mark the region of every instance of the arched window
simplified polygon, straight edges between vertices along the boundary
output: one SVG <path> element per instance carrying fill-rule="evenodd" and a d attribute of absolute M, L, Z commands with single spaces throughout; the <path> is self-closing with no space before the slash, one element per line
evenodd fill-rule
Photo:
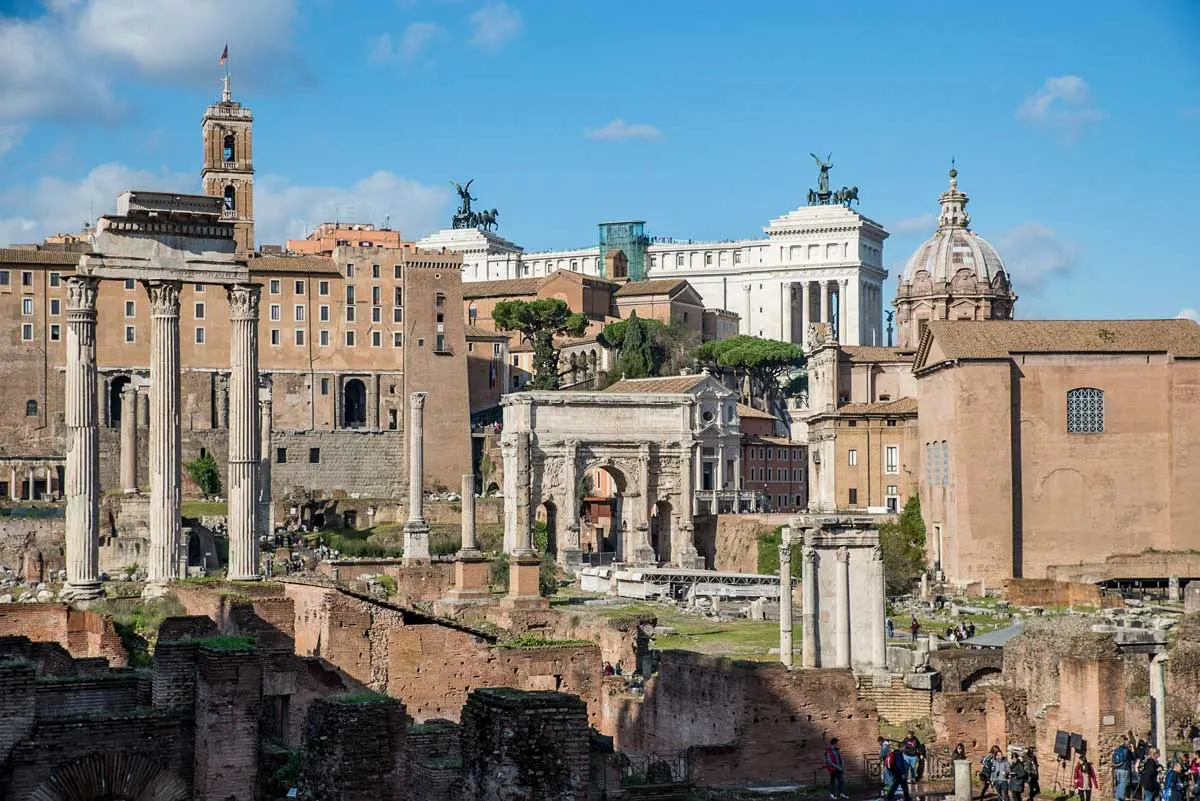
<path fill-rule="evenodd" d="M 478 311 L 476 304 L 472 302 L 468 308 L 468 316 L 469 324 L 472 325 L 476 324 Z"/>
<path fill-rule="evenodd" d="M 34 417 L 38 416 L 38 401 L 30 399 L 26 403 L 26 416 L 30 417 Z"/>
<path fill-rule="evenodd" d="M 928 441 L 924 446 L 925 478 L 927 486 L 932 486 L 932 462 L 931 445 Z"/>
<path fill-rule="evenodd" d="M 943 440 L 941 444 L 942 476 L 942 486 L 949 486 L 949 464 L 948 447 L 947 442 Z"/>
<path fill-rule="evenodd" d="M 223 159 L 227 162 L 233 162 L 235 159 L 235 144 L 236 140 L 234 134 L 229 134 L 224 137 L 223 144 Z"/>
<path fill-rule="evenodd" d="M 224 194 L 224 206 L 227 211 L 233 211 L 236 207 L 236 191 L 233 185 L 229 185 L 225 187 Z"/>
<path fill-rule="evenodd" d="M 1067 391 L 1067 433 L 1104 433 L 1104 395 L 1103 390 L 1095 388 L 1076 388 Z"/>

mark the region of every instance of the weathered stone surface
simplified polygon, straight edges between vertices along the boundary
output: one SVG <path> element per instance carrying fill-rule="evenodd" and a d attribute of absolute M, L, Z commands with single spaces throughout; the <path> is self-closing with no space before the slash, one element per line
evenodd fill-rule
<path fill-rule="evenodd" d="M 298 783 L 298 797 L 307 801 L 325 801 L 332 798 L 341 801 L 403 801 L 408 797 L 408 764 L 405 751 L 407 729 L 404 706 L 395 699 L 369 695 L 343 695 L 321 700 L 310 709 L 305 728 L 304 749 Z"/>

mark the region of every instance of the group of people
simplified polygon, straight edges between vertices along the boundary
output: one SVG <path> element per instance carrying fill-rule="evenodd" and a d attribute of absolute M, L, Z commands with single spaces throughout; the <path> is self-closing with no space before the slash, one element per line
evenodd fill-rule
<path fill-rule="evenodd" d="M 979 774 L 982 785 L 980 801 L 985 798 L 990 787 L 999 801 L 1033 801 L 1041 791 L 1038 761 L 1034 749 L 1030 748 L 1023 752 L 1019 749 L 1013 751 L 1011 757 L 995 744 L 982 759 Z M 1094 771 L 1091 771 L 1091 786 L 1087 784 L 1085 775 L 1086 794 L 1079 792 L 1083 801 L 1090 801 L 1090 790 L 1096 787 Z M 961 743 L 955 749 L 955 759 L 966 759 L 965 749 Z"/>
<path fill-rule="evenodd" d="M 1164 761 L 1157 748 L 1150 747 L 1146 741 L 1126 735 L 1112 753 L 1114 801 L 1186 801 L 1190 799 L 1200 799 L 1200 729 L 1194 726 L 1189 735 L 1193 742 L 1193 753 L 1189 756 L 1181 754 L 1171 761 Z"/>
<path fill-rule="evenodd" d="M 945 631 L 945 639 L 954 642 L 960 642 L 968 639 L 974 637 L 976 629 L 973 622 L 960 623 L 956 626 L 947 627 Z"/>

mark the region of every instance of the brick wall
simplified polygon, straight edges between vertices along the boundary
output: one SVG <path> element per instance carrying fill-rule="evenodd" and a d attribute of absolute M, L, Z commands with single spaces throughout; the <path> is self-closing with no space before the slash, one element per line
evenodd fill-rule
<path fill-rule="evenodd" d="M 256 798 L 260 744 L 260 723 L 262 712 L 262 668 L 260 656 L 255 650 L 239 651 L 213 650 L 201 645 L 197 654 L 197 674 L 195 706 L 195 801 L 252 801 Z"/>
<path fill-rule="evenodd" d="M 307 718 L 298 787 L 300 798 L 337 799 L 341 801 L 404 801 L 407 797 L 406 724 L 404 706 L 394 699 L 344 696 L 321 700 L 313 705 Z"/>
<path fill-rule="evenodd" d="M 863 677 L 860 689 L 860 697 L 875 704 L 880 719 L 895 724 L 901 724 L 930 717 L 933 692 L 929 690 L 914 689 L 905 685 L 902 676 L 884 674 L 883 676 Z"/>
<path fill-rule="evenodd" d="M 32 731 L 35 720 L 35 668 L 28 663 L 9 661 L 0 661 L 0 767 L 5 764 L 12 749 Z"/>
<path fill-rule="evenodd" d="M 1096 584 L 1071 581 L 1057 581 L 1050 579 L 1006 579 L 1002 586 L 1002 596 L 1012 604 L 1023 606 L 1059 606 L 1086 605 L 1099 607 L 1103 604 L 1100 589 Z"/>
<path fill-rule="evenodd" d="M 130 671 L 123 671 L 70 678 L 56 678 L 39 681 L 36 688 L 36 713 L 39 720 L 46 718 L 114 714 L 137 706 L 139 681 L 138 675 Z"/>
<path fill-rule="evenodd" d="M 23 636 L 0 636 L 0 660 L 22 661 L 32 665 L 39 676 L 67 675 L 77 672 L 77 663 L 65 649 L 56 642 L 33 642 Z"/>
<path fill-rule="evenodd" d="M 0 517 L 0 563 L 18 571 L 27 565 L 33 568 L 33 575 L 24 574 L 27 580 L 43 581 L 50 570 L 56 570 L 64 566 L 65 519 L 61 517 L 47 518 L 22 518 Z M 0 468 L 0 478 L 7 483 L 9 479 L 7 469 Z"/>
<path fill-rule="evenodd" d="M 361 430 L 350 430 L 274 432 L 272 436 L 272 485 L 275 498 L 282 498 L 293 487 L 320 489 L 328 497 L 338 492 L 385 498 L 396 497 L 407 491 L 406 434 L 403 430 Z M 313 447 L 319 449 L 319 463 L 310 463 L 310 451 Z M 286 449 L 286 462 L 280 463 L 277 457 L 279 448 Z"/>
<path fill-rule="evenodd" d="M 629 749 L 664 753 L 699 747 L 696 775 L 698 784 L 780 779 L 810 781 L 822 770 L 824 745 L 829 737 L 838 736 L 851 776 L 861 775 L 860 754 L 877 752 L 878 718 L 873 703 L 858 700 L 852 672 L 832 669 L 789 671 L 779 664 L 742 662 L 679 651 L 663 652 L 658 673 L 647 684 L 638 724 L 643 731 L 642 744 L 628 742 Z"/>
<path fill-rule="evenodd" d="M 941 650 L 930 653 L 929 658 L 930 667 L 940 673 L 942 692 L 956 692 L 968 690 L 973 684 L 986 676 L 999 674 L 1003 667 L 1003 649 L 956 649 L 954 650 Z"/>
<path fill-rule="evenodd" d="M 88 610 L 75 610 L 64 604 L 52 603 L 0 604 L 0 636 L 17 635 L 25 636 L 36 642 L 57 642 L 75 657 L 106 657 L 114 667 L 127 665 L 128 658 L 110 618 Z"/>
<path fill-rule="evenodd" d="M 463 711 L 463 737 L 464 798 L 484 800 L 518 798 L 555 799 L 559 801 L 587 801 L 589 762 L 589 738 L 586 707 L 580 699 L 563 693 L 535 692 L 488 688 L 472 691 Z"/>
<path fill-rule="evenodd" d="M 152 702 L 155 709 L 186 715 L 194 709 L 196 693 L 196 666 L 198 646 L 191 642 L 160 642 L 155 649 L 152 692 Z"/>

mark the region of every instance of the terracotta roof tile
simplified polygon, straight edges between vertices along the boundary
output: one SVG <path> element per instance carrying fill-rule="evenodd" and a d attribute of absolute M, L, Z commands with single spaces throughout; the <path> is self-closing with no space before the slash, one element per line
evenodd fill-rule
<path fill-rule="evenodd" d="M 837 412 L 852 414 L 894 414 L 911 413 L 917 411 L 917 398 L 904 397 L 893 401 L 864 403 L 848 403 L 838 407 Z"/>
<path fill-rule="evenodd" d="M 331 256 L 313 255 L 260 255 L 248 258 L 248 268 L 252 274 L 292 274 L 341 275 Z"/>
<path fill-rule="evenodd" d="M 762 436 L 742 435 L 742 441 L 747 444 L 764 444 L 793 447 L 803 447 L 805 443 L 781 437 L 769 436 Z"/>
<path fill-rule="evenodd" d="M 930 321 L 927 331 L 947 359 L 984 359 L 1007 358 L 1016 353 L 1169 353 L 1177 357 L 1200 358 L 1200 324 L 1186 319 L 1155 320 L 1091 320 L 971 321 Z"/>
<path fill-rule="evenodd" d="M 639 379 L 621 379 L 603 391 L 612 393 L 670 393 L 675 394 L 686 393 L 708 377 L 703 374 Z"/>
<path fill-rule="evenodd" d="M 542 278 L 520 278 L 514 279 L 471 282 L 463 282 L 463 299 L 536 295 L 541 284 Z"/>
<path fill-rule="evenodd" d="M 897 348 L 873 346 L 842 346 L 841 350 L 848 358 L 851 363 L 902 362 L 913 362 L 915 358 L 915 350 L 902 350 Z"/>
<path fill-rule="evenodd" d="M 75 252 L 39 250 L 20 248 L 0 248 L 0 264 L 37 264 L 67 266 L 76 266 L 79 262 L 81 253 Z"/>
<path fill-rule="evenodd" d="M 741 403 L 737 403 L 737 410 L 739 417 L 744 418 L 766 419 L 775 420 L 776 418 L 770 413 L 755 409 L 752 407 Z"/>
<path fill-rule="evenodd" d="M 465 333 L 467 338 L 498 340 L 505 340 L 510 337 L 506 332 L 491 331 L 474 326 L 465 326 Z"/>
<path fill-rule="evenodd" d="M 651 295 L 668 295 L 680 288 L 685 286 L 689 283 L 683 279 L 659 279 L 655 280 L 632 281 L 624 284 L 614 293 L 619 297 Z"/>

